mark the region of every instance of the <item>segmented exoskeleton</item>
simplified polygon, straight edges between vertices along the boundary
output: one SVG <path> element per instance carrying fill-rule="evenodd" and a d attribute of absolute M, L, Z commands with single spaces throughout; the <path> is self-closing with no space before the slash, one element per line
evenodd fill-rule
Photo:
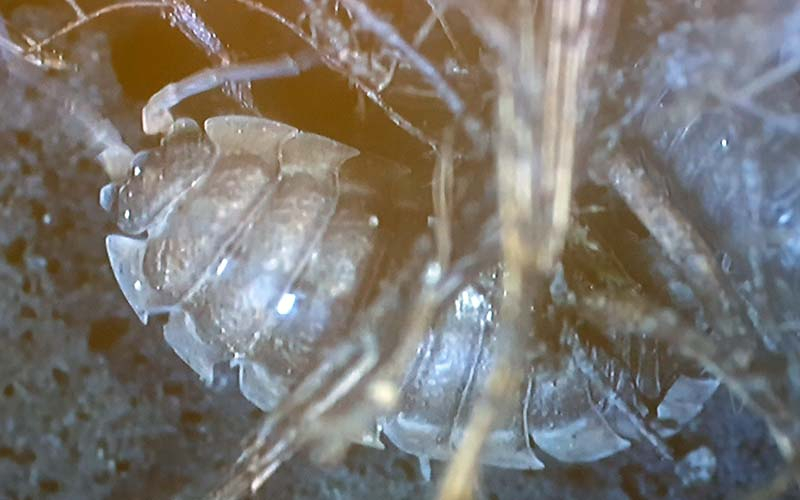
<path fill-rule="evenodd" d="M 401 244 L 406 235 L 381 230 L 381 216 L 374 201 L 376 186 L 366 185 L 357 174 L 370 164 L 356 150 L 329 139 L 265 119 L 225 115 L 206 120 L 203 135 L 193 121 L 177 120 L 159 147 L 133 156 L 127 179 L 106 191 L 104 205 L 114 209 L 120 229 L 128 235 L 112 235 L 106 239 L 110 261 L 124 294 L 142 321 L 157 312 L 170 313 L 163 334 L 179 356 L 207 381 L 213 377 L 213 364 L 229 360 L 239 367 L 242 394 L 266 412 L 273 411 L 311 368 L 322 345 L 331 345 L 352 326 L 352 319 L 369 295 L 384 246 Z M 660 441 L 696 415 L 717 386 L 716 380 L 680 374 L 659 349 L 644 341 L 634 346 L 625 341 L 609 350 L 581 339 L 573 329 L 565 335 L 573 341 L 553 352 L 553 368 L 532 370 L 516 398 L 517 410 L 488 436 L 483 462 L 508 468 L 533 469 L 543 468 L 532 445 L 565 462 L 595 461 L 628 447 L 631 440 Z M 447 459 L 457 446 L 470 411 L 492 366 L 504 272 L 499 263 L 462 287 L 436 317 L 405 376 L 396 410 L 378 420 L 375 426 L 400 448 L 423 458 Z M 375 432 L 352 440 L 380 446 Z M 629 353 L 638 348 L 635 367 Z"/>

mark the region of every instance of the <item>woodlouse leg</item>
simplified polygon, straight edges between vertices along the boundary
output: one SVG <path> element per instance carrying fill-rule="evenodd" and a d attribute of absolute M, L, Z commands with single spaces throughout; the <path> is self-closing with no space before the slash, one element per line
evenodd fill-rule
<path fill-rule="evenodd" d="M 782 377 L 780 363 L 762 363 L 766 359 L 775 359 L 774 355 L 767 352 L 761 347 L 752 348 L 736 339 L 716 342 L 684 322 L 675 311 L 653 305 L 638 297 L 621 296 L 611 297 L 599 294 L 595 294 L 582 298 L 577 305 L 576 312 L 585 319 L 605 329 L 612 329 L 623 334 L 641 334 L 664 340 L 689 359 L 696 361 L 714 376 L 725 382 L 727 387 L 767 421 L 780 451 L 793 467 L 797 467 L 796 447 L 800 429 L 796 419 L 797 412 L 796 403 L 780 389 L 776 391 L 774 382 Z"/>
<path fill-rule="evenodd" d="M 587 352 L 581 345 L 576 333 L 570 333 L 567 338 L 572 350 L 573 358 L 581 372 L 586 376 L 588 380 L 602 389 L 604 394 L 609 400 L 614 405 L 628 418 L 639 434 L 651 444 L 661 456 L 672 460 L 674 457 L 664 441 L 647 423 L 630 403 L 619 396 L 608 379 L 591 361 Z"/>
<path fill-rule="evenodd" d="M 187 98 L 231 82 L 238 82 L 295 76 L 299 75 L 303 71 L 311 67 L 317 62 L 317 58 L 310 52 L 305 52 L 295 57 L 286 56 L 270 61 L 233 65 L 202 70 L 179 81 L 167 85 L 153 95 L 142 110 L 142 123 L 143 131 L 147 134 L 157 134 L 166 132 L 174 121 L 169 109 Z"/>

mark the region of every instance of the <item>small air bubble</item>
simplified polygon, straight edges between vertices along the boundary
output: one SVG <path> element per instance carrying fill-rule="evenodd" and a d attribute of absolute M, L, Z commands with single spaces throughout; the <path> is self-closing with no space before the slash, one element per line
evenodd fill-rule
<path fill-rule="evenodd" d="M 42 222 L 46 225 L 50 225 L 52 222 L 52 218 L 51 214 L 47 213 L 45 213 L 42 217 Z"/>
<path fill-rule="evenodd" d="M 722 138 L 720 142 L 720 143 L 723 148 L 727 148 L 729 144 L 728 140 L 726 138 Z"/>
<path fill-rule="evenodd" d="M 368 222 L 370 227 L 374 228 L 379 226 L 380 222 L 378 217 L 374 215 L 371 215 Z"/>

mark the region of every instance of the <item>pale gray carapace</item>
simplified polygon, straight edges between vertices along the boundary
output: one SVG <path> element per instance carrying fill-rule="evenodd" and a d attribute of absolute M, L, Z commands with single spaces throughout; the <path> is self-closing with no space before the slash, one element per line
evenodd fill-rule
<path fill-rule="evenodd" d="M 364 169 L 377 167 L 352 147 L 266 119 L 240 116 L 219 116 L 206 120 L 203 130 L 190 120 L 180 119 L 172 125 L 160 147 L 134 155 L 126 168 L 128 177 L 104 189 L 103 205 L 114 213 L 122 235 L 110 235 L 106 243 L 112 268 L 125 296 L 143 323 L 154 313 L 169 314 L 163 334 L 176 353 L 204 379 L 212 380 L 216 363 L 229 362 L 239 367 L 241 392 L 263 411 L 272 412 L 312 367 L 317 347 L 345 333 L 381 265 L 380 248 L 403 238 L 382 227 L 378 189 L 365 182 Z M 588 347 L 584 353 L 609 384 L 599 384 L 583 370 L 579 359 L 567 350 L 553 354 L 561 358 L 552 369 L 533 369 L 516 397 L 515 411 L 488 436 L 483 454 L 484 464 L 517 469 L 543 469 L 542 452 L 565 462 L 589 462 L 612 455 L 651 433 L 659 440 L 670 436 L 698 414 L 719 383 L 712 378 L 682 374 L 665 361 L 659 369 L 644 374 L 602 349 Z M 447 460 L 456 448 L 494 360 L 503 270 L 498 266 L 483 271 L 477 280 L 465 284 L 434 320 L 407 371 L 396 410 L 378 419 L 373 431 L 352 438 L 354 442 L 381 447 L 380 432 L 401 449 L 418 456 L 425 465 L 428 458 Z M 638 384 L 643 376 L 657 390 L 657 404 L 645 405 Z M 643 352 L 643 356 L 659 356 L 658 352 Z"/>

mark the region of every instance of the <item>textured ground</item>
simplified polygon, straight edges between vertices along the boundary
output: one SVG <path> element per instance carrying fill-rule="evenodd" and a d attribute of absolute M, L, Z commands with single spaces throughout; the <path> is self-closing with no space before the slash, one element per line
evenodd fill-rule
<path fill-rule="evenodd" d="M 70 121 L 52 112 L 54 104 L 13 77 L 0 70 L 0 318 L 0 498 L 167 498 L 182 490 L 191 498 L 211 484 L 238 453 L 240 437 L 257 421 L 257 411 L 238 395 L 234 377 L 212 388 L 204 387 L 162 341 L 158 325 L 140 326 L 117 289 L 105 259 L 103 237 L 113 228 L 95 200 L 104 178 L 70 128 Z M 729 498 L 734 492 L 766 483 L 780 463 L 763 425 L 722 391 L 718 392 L 698 421 L 670 443 L 681 457 L 706 445 L 694 457 L 713 456 L 717 466 L 687 470 L 687 465 L 660 461 L 649 449 L 641 448 L 599 463 L 581 467 L 550 464 L 545 471 L 530 474 L 486 469 L 482 491 L 488 499 L 559 498 Z M 395 451 L 381 452 L 355 448 L 339 468 L 319 468 L 298 457 L 267 483 L 262 498 L 285 499 L 427 498 L 432 496 L 441 466 L 434 463 L 434 483 L 423 482 L 414 459 Z M 86 98 L 103 108 L 134 136 L 138 112 L 123 98 L 110 64 L 103 38 L 84 31 L 75 41 L 86 62 L 82 72 L 71 78 Z"/>

